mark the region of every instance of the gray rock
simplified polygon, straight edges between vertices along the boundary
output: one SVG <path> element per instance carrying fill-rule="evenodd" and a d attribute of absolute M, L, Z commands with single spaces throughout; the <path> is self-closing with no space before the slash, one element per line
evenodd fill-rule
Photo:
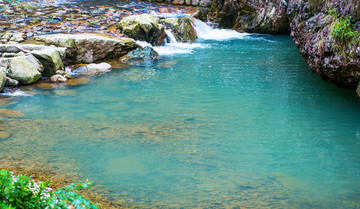
<path fill-rule="evenodd" d="M 64 77 L 64 76 L 56 74 L 56 75 L 51 76 L 49 80 L 51 81 L 49 82 L 56 83 L 65 83 L 67 80 L 68 79 Z"/>
<path fill-rule="evenodd" d="M 6 78 L 5 86 L 18 86 L 19 82 L 17 80 L 7 77 Z"/>
<path fill-rule="evenodd" d="M 199 6 L 206 7 L 210 7 L 211 5 L 211 1 L 209 0 L 200 0 Z"/>
<path fill-rule="evenodd" d="M 57 47 L 45 46 L 28 44 L 26 45 L 21 45 L 22 49 L 27 51 L 36 57 L 42 64 L 44 68 L 43 76 L 49 77 L 55 74 L 57 70 L 64 70 L 64 66 L 62 57 L 65 55 L 66 49 L 67 48 L 61 48 Z"/>
<path fill-rule="evenodd" d="M 27 54 L 19 53 L 19 55 L 15 57 L 11 58 L 8 58 L 8 66 L 7 73 L 9 77 L 17 80 L 22 84 L 29 84 L 33 83 L 37 81 L 42 78 L 41 72 L 43 71 L 43 67 L 41 63 L 32 55 L 31 54 Z"/>
<path fill-rule="evenodd" d="M 143 48 L 139 48 L 131 52 L 130 52 L 125 56 L 121 58 L 121 61 L 125 63 L 130 62 L 150 62 L 154 60 L 158 59 L 158 53 L 152 48 L 148 46 L 147 46 Z"/>
<path fill-rule="evenodd" d="M 183 18 L 166 18 L 159 21 L 166 26 L 166 28 L 171 30 L 178 42 L 192 42 L 196 40 L 197 36 L 197 34 L 194 28 L 190 19 L 186 17 L 181 17 Z"/>
<path fill-rule="evenodd" d="M 87 68 L 89 72 L 110 72 L 112 68 L 110 64 L 106 63 L 102 62 L 104 63 L 96 64 L 91 64 L 87 65 Z"/>
<path fill-rule="evenodd" d="M 124 18 L 120 21 L 119 25 L 123 32 L 123 33 L 132 38 L 136 40 L 146 41 L 147 42 L 152 44 L 153 45 L 162 45 L 164 40 L 166 36 L 165 32 L 165 28 L 163 25 L 159 24 L 159 18 L 156 18 L 148 14 L 141 14 L 143 15 L 139 15 L 129 16 Z"/>
<path fill-rule="evenodd" d="M 24 33 L 15 33 L 10 39 L 9 41 L 17 42 L 21 42 L 25 40 L 26 36 Z"/>
<path fill-rule="evenodd" d="M 72 71 L 73 72 L 79 74 L 93 75 L 98 74 L 110 72 L 112 68 L 110 64 L 106 63 L 94 64 L 95 63 L 87 65 L 86 66 L 82 66 Z"/>
<path fill-rule="evenodd" d="M 6 32 L 6 33 L 2 35 L 1 39 L 4 40 L 5 40 L 5 42 L 11 41 L 10 40 L 13 35 L 14 34 L 10 32 Z"/>
<path fill-rule="evenodd" d="M 101 35 L 89 34 L 54 34 L 52 35 L 48 35 L 36 36 L 34 37 L 36 40 L 41 41 L 49 45 L 54 45 L 58 47 L 66 47 L 65 64 L 92 63 L 101 60 L 111 59 L 118 58 L 139 47 L 133 40 L 125 38 L 112 38 Z"/>

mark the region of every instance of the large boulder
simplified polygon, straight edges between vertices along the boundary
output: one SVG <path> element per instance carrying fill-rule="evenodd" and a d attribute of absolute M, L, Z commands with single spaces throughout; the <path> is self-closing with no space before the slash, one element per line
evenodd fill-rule
<path fill-rule="evenodd" d="M 43 67 L 42 65 L 33 55 L 20 52 L 17 56 L 11 58 L 7 58 L 8 65 L 7 70 L 7 74 L 10 78 L 15 79 L 20 83 L 23 84 L 29 84 L 34 83 L 40 79 L 42 78 L 41 72 L 43 72 Z"/>
<path fill-rule="evenodd" d="M 286 12 L 287 2 L 283 0 L 266 0 L 268 1 L 260 0 L 213 0 L 209 14 L 209 17 L 211 21 L 219 23 L 221 27 L 234 29 L 240 32 L 275 34 L 289 34 L 289 20 Z"/>
<path fill-rule="evenodd" d="M 184 17 L 180 17 L 182 18 L 166 18 L 159 21 L 164 25 L 165 25 L 166 29 L 170 29 L 174 35 L 178 42 L 192 42 L 196 40 L 197 36 L 197 34 L 194 28 L 190 18 Z"/>
<path fill-rule="evenodd" d="M 165 28 L 163 25 L 159 24 L 159 18 L 156 18 L 148 14 L 141 14 L 143 15 L 139 15 L 129 16 L 124 18 L 120 21 L 119 25 L 124 34 L 136 40 L 138 40 L 145 41 L 153 45 L 162 45 L 164 40 L 166 36 L 165 32 Z"/>
<path fill-rule="evenodd" d="M 35 45 L 27 44 L 25 45 L 21 45 L 21 48 L 25 51 L 27 51 L 36 57 L 42 64 L 44 68 L 43 75 L 44 76 L 49 77 L 53 75 L 55 75 L 56 71 L 60 70 L 64 70 L 64 66 L 62 57 L 65 55 L 66 48 L 60 48 L 51 46 Z"/>
<path fill-rule="evenodd" d="M 92 63 L 98 61 L 111 59 L 118 58 L 139 47 L 132 39 L 124 38 L 112 38 L 105 35 L 89 34 L 58 34 L 35 36 L 35 40 L 43 42 L 49 45 L 54 45 L 58 47 L 66 47 L 66 55 L 65 64 Z"/>
<path fill-rule="evenodd" d="M 5 44 L 0 46 L 0 53 L 2 53 L 4 57 L 14 57 L 17 53 L 22 52 L 29 54 L 31 54 L 37 58 L 41 63 L 44 69 L 42 72 L 43 76 L 49 77 L 55 74 L 56 70 L 63 70 L 64 68 L 62 56 L 63 58 L 67 49 L 58 47 L 41 45 L 25 44 Z"/>

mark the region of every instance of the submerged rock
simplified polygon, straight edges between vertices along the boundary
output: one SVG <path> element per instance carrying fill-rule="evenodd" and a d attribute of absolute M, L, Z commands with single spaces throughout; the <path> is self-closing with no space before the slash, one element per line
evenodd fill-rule
<path fill-rule="evenodd" d="M 86 77 L 79 77 L 71 79 L 66 82 L 66 85 L 73 86 L 82 85 L 86 84 L 90 82 L 90 78 Z"/>
<path fill-rule="evenodd" d="M 77 93 L 73 90 L 55 90 L 53 91 L 56 95 L 65 96 L 73 96 Z"/>
<path fill-rule="evenodd" d="M 56 88 L 55 84 L 51 83 L 41 82 L 39 83 L 38 84 L 37 82 L 36 87 L 44 90 L 48 90 Z"/>
<path fill-rule="evenodd" d="M 3 130 L 0 130 L 0 140 L 4 140 L 10 137 L 11 135 L 12 134 L 8 132 Z"/>
<path fill-rule="evenodd" d="M 6 117 L 12 118 L 25 117 L 25 114 L 23 112 L 15 110 L 5 109 L 0 109 L 0 115 L 2 115 Z"/>
<path fill-rule="evenodd" d="M 153 45 L 162 45 L 164 40 L 166 36 L 165 32 L 165 28 L 163 25 L 159 24 L 159 18 L 156 18 L 148 14 L 141 14 L 143 15 L 139 15 L 129 16 L 124 18 L 120 21 L 119 25 L 124 34 L 136 40 L 146 41 L 147 42 L 152 44 Z"/>
<path fill-rule="evenodd" d="M 66 47 L 66 64 L 90 63 L 102 60 L 118 58 L 139 47 L 133 40 L 125 38 L 111 38 L 107 36 L 103 35 L 89 34 L 55 34 L 49 35 L 35 36 L 35 39 L 43 42 L 50 45 L 54 45 L 60 47 Z"/>
<path fill-rule="evenodd" d="M 178 60 L 171 60 L 169 61 L 165 61 L 160 63 L 155 67 L 158 68 L 170 68 L 177 64 L 178 62 Z"/>
<path fill-rule="evenodd" d="M 121 58 L 121 60 L 123 63 L 132 62 L 150 62 L 154 60 L 158 59 L 159 54 L 152 48 L 148 46 L 147 46 L 143 48 L 139 48 L 135 50 L 130 52 L 125 56 Z"/>
<path fill-rule="evenodd" d="M 190 18 L 184 17 L 180 18 L 170 18 L 162 19 L 160 22 L 165 25 L 166 28 L 171 30 L 175 36 L 178 42 L 192 42 L 196 40 L 197 36 L 197 34 L 193 25 Z"/>

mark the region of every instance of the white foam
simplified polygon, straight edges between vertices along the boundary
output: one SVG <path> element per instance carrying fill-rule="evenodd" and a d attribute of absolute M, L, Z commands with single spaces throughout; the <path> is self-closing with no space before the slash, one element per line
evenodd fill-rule
<path fill-rule="evenodd" d="M 194 19 L 194 26 L 198 36 L 198 38 L 206 40 L 211 40 L 222 41 L 234 39 L 242 39 L 251 34 L 245 33 L 240 33 L 236 31 L 227 29 L 214 29 L 208 25 L 206 23 L 196 19 Z"/>
<path fill-rule="evenodd" d="M 167 36 L 170 40 L 170 43 L 176 43 L 177 41 L 175 36 L 172 32 L 171 30 L 165 30 L 165 32 Z"/>
<path fill-rule="evenodd" d="M 9 91 L 5 91 L 5 93 L 0 93 L 0 96 L 14 96 L 12 97 L 19 96 L 33 96 L 25 92 L 18 89 L 16 90 L 11 92 Z"/>
<path fill-rule="evenodd" d="M 177 42 L 175 43 L 169 43 L 163 46 L 153 47 L 155 51 L 159 53 L 159 55 L 166 55 L 183 54 L 187 54 L 193 52 L 194 49 L 197 48 L 205 48 L 209 45 L 197 43 L 183 43 Z"/>
<path fill-rule="evenodd" d="M 168 55 L 181 54 L 185 54 L 193 52 L 194 49 L 197 48 L 205 48 L 209 46 L 207 44 L 195 43 L 187 43 L 175 42 L 167 43 L 166 45 L 162 46 L 157 46 L 155 47 L 148 43 L 143 41 L 136 41 L 136 43 L 142 47 L 146 47 L 147 46 L 151 47 L 161 56 Z"/>

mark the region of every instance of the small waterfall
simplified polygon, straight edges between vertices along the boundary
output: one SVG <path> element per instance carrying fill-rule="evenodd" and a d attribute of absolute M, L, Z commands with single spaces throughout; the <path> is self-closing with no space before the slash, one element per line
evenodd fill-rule
<path fill-rule="evenodd" d="M 208 34 L 214 29 L 212 28 L 204 22 L 200 20 L 194 18 L 193 20 L 194 26 L 195 29 L 198 37 L 200 38 L 204 37 Z"/>
<path fill-rule="evenodd" d="M 171 30 L 165 30 L 165 32 L 168 38 L 169 38 L 169 42 L 172 43 L 177 43 L 176 37 L 175 36 L 172 32 Z"/>
<path fill-rule="evenodd" d="M 246 33 L 240 33 L 234 30 L 224 29 L 214 29 L 210 26 L 200 20 L 196 19 L 193 19 L 193 21 L 194 27 L 198 36 L 198 38 L 206 40 L 211 40 L 222 41 L 234 39 L 242 39 L 250 34 Z"/>

